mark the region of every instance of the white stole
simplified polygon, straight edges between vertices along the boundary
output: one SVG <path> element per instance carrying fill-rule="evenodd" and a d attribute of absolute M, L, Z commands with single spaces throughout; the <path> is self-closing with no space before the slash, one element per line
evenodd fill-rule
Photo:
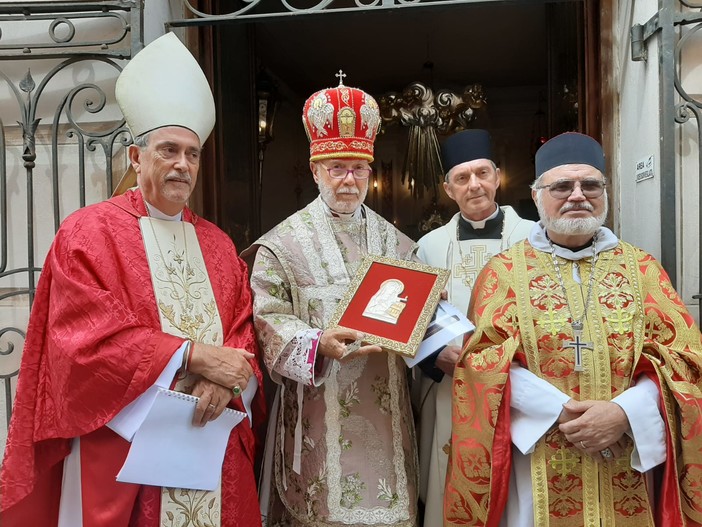
<path fill-rule="evenodd" d="M 168 221 L 142 216 L 139 221 L 148 261 L 162 329 L 166 333 L 199 342 L 220 346 L 223 342 L 223 329 L 212 287 L 193 225 L 183 221 Z M 189 519 L 182 527 L 201 525 L 219 526 L 221 521 L 221 478 L 220 485 L 214 491 L 162 488 L 160 524 L 165 525 L 173 518 L 183 517 Z M 176 384 L 175 390 L 189 393 L 195 380 L 195 376 L 189 375 Z"/>

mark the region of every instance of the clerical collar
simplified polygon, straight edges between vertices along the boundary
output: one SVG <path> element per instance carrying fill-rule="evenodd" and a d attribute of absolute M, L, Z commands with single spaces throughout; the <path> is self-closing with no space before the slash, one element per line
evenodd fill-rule
<path fill-rule="evenodd" d="M 327 214 L 331 217 L 335 217 L 348 220 L 351 219 L 355 219 L 359 220 L 363 218 L 363 207 L 361 204 L 353 213 L 342 213 L 332 210 L 326 202 L 322 198 L 321 201 Z"/>
<path fill-rule="evenodd" d="M 533 226 L 528 238 L 529 243 L 537 250 L 548 253 L 554 252 L 556 256 L 569 260 L 574 261 L 592 257 L 591 243 L 587 244 L 584 248 L 574 248 L 578 250 L 571 249 L 554 244 L 552 249 L 547 236 L 546 231 L 540 221 Z M 618 245 L 619 240 L 615 234 L 609 229 L 605 227 L 600 227 L 593 235 L 597 235 L 596 253 L 599 254 L 606 251 L 611 250 Z"/>
<path fill-rule="evenodd" d="M 475 222 L 468 220 L 459 214 L 458 221 L 458 239 L 462 241 L 477 239 L 501 239 L 504 223 L 504 212 L 498 207 L 496 211 L 489 217 L 479 222 Z M 478 223 L 482 224 L 482 227 L 475 227 Z"/>
<path fill-rule="evenodd" d="M 144 198 L 144 202 L 147 209 L 148 215 L 153 218 L 170 221 L 182 221 L 182 209 L 180 212 L 173 216 L 168 215 L 162 212 L 158 209 L 149 203 Z"/>
<path fill-rule="evenodd" d="M 495 204 L 496 209 L 491 215 L 486 218 L 482 220 L 476 221 L 471 220 L 465 217 L 461 213 L 459 217 L 471 225 L 473 229 L 481 229 L 485 228 L 487 222 L 495 218 L 501 213 L 501 209 Z"/>
<path fill-rule="evenodd" d="M 551 241 L 554 245 L 555 246 L 559 246 L 559 247 L 567 249 L 574 253 L 580 252 L 581 251 L 587 248 L 591 247 L 594 241 L 594 235 L 588 242 L 582 245 L 575 247 L 567 247 L 560 244 L 552 240 Z"/>

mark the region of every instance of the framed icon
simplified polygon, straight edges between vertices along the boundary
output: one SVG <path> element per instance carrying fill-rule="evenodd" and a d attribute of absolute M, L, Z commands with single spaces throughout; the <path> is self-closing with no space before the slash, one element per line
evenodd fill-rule
<path fill-rule="evenodd" d="M 414 356 L 424 336 L 425 331 L 431 320 L 449 276 L 449 271 L 416 262 L 398 260 L 377 256 L 365 256 L 344 297 L 340 302 L 330 322 L 330 327 L 343 327 L 364 332 L 366 336 L 365 341 L 409 357 Z"/>

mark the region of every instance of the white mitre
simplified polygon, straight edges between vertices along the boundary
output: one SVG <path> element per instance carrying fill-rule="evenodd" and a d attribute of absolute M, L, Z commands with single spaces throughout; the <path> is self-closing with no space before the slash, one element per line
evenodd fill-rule
<path fill-rule="evenodd" d="M 125 67 L 117 79 L 115 90 L 115 96 L 133 136 L 136 137 L 157 128 L 167 126 L 181 126 L 196 132 L 202 145 L 210 134 L 215 124 L 215 107 L 212 93 L 206 78 L 198 63 L 189 51 L 173 33 L 168 33 L 149 44 L 134 57 Z"/>

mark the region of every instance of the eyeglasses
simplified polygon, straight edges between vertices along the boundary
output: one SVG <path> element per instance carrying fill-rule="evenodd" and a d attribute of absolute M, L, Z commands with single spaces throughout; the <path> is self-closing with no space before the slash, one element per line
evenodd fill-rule
<path fill-rule="evenodd" d="M 574 191 L 576 184 L 578 184 L 583 195 L 587 198 L 596 198 L 602 196 L 605 188 L 605 184 L 603 180 L 588 179 L 583 180 L 560 180 L 548 185 L 534 187 L 535 190 L 548 189 L 551 196 L 556 199 L 564 199 L 569 197 Z"/>
<path fill-rule="evenodd" d="M 329 168 L 322 164 L 321 164 L 327 171 L 330 177 L 334 179 L 345 179 L 350 172 L 355 179 L 359 180 L 368 179 L 372 172 L 372 168 L 361 168 L 349 169 L 338 167 Z"/>

